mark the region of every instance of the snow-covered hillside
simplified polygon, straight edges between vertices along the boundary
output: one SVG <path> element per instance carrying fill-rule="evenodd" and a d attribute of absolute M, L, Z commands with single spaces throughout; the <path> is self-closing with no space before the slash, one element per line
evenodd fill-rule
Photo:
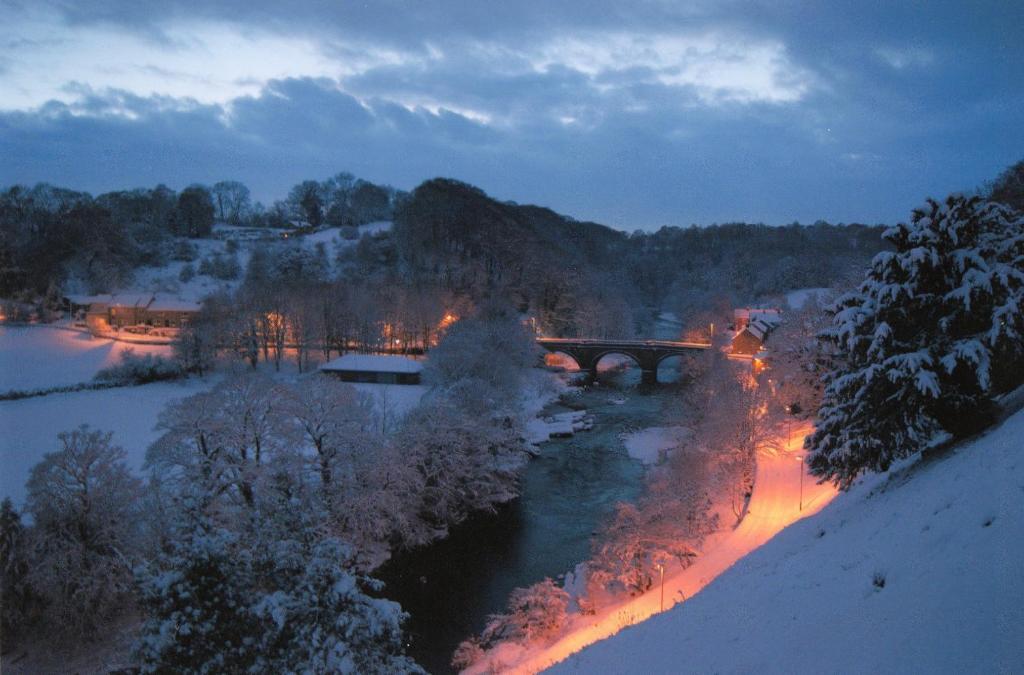
<path fill-rule="evenodd" d="M 992 432 L 943 456 L 864 480 L 813 517 L 798 522 L 743 559 L 687 602 L 584 650 L 552 669 L 561 673 L 795 672 L 820 673 L 942 672 L 1007 673 L 1024 671 L 1024 412 L 1018 412 Z"/>

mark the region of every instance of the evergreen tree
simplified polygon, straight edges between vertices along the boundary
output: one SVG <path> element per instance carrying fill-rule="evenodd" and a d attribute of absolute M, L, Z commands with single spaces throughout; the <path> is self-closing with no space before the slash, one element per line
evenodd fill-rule
<path fill-rule="evenodd" d="M 379 581 L 354 573 L 353 549 L 335 539 L 324 539 L 308 551 L 293 541 L 284 541 L 274 547 L 271 579 L 277 588 L 263 595 L 254 607 L 254 615 L 260 620 L 259 669 L 265 672 L 398 673 L 423 673 L 413 660 L 403 655 L 401 623 L 406 617 L 397 603 L 367 596 L 366 591 L 379 591 L 382 586 Z"/>
<path fill-rule="evenodd" d="M 863 470 L 885 471 L 891 463 L 944 438 L 973 433 L 992 421 L 993 397 L 1021 382 L 1024 364 L 1024 220 L 1014 218 L 1004 206 L 954 194 L 943 205 L 933 200 L 914 212 L 911 223 L 890 228 L 884 235 L 896 248 L 876 255 L 860 289 L 839 299 L 833 309 L 833 326 L 821 335 L 835 347 L 838 365 L 826 378 L 826 386 L 814 434 L 806 441 L 813 473 L 846 489 Z"/>
<path fill-rule="evenodd" d="M 182 528 L 170 542 L 170 550 L 153 567 L 140 569 L 137 573 L 143 605 L 148 614 L 137 649 L 143 672 L 167 673 L 178 672 L 212 673 L 227 672 L 245 672 L 256 662 L 256 619 L 249 608 L 249 594 L 252 588 L 251 556 L 238 545 L 238 538 L 227 531 L 216 529 L 205 518 L 197 517 L 189 528 Z"/>
<path fill-rule="evenodd" d="M 0 508 L 0 597 L 3 601 L 0 605 L 0 630 L 8 642 L 19 635 L 24 626 L 28 617 L 32 597 L 27 584 L 28 562 L 25 549 L 26 530 L 21 520 L 20 514 L 16 511 L 10 498 L 4 498 Z"/>

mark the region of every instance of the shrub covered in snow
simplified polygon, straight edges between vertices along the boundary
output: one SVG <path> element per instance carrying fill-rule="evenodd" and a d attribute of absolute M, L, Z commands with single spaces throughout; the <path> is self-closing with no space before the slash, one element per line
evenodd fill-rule
<path fill-rule="evenodd" d="M 184 376 L 185 372 L 180 363 L 155 354 L 136 355 L 131 348 L 126 348 L 121 355 L 120 362 L 112 366 L 100 370 L 94 377 L 96 381 L 106 383 L 131 384 L 142 384 L 159 381 L 176 379 Z"/>
<path fill-rule="evenodd" d="M 833 325 L 822 337 L 834 346 L 839 365 L 829 374 L 814 433 L 807 441 L 812 472 L 846 489 L 863 470 L 885 471 L 892 462 L 951 435 L 964 435 L 980 429 L 992 419 L 993 397 L 1024 380 L 1024 219 L 1016 218 L 1004 206 L 955 195 L 941 204 L 932 200 L 914 212 L 911 222 L 888 229 L 884 235 L 897 250 L 876 255 L 859 290 L 840 298 L 833 309 Z"/>
<path fill-rule="evenodd" d="M 214 252 L 211 256 L 202 260 L 199 266 L 199 273 L 223 280 L 233 280 L 238 278 L 241 273 L 241 267 L 236 255 L 232 254 L 228 255 L 224 255 L 219 252 Z"/>
<path fill-rule="evenodd" d="M 491 648 L 502 642 L 528 643 L 546 640 L 557 635 L 566 622 L 569 594 L 549 577 L 529 587 L 515 589 L 510 596 L 506 613 L 490 615 L 488 623 L 480 637 L 469 639 L 460 644 L 452 659 L 453 666 L 460 669 L 467 668 L 485 657 L 485 648 Z"/>

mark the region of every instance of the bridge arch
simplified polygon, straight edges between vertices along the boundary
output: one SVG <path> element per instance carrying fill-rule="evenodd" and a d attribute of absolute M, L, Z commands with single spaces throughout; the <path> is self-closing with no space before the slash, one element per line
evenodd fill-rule
<path fill-rule="evenodd" d="M 642 368 L 643 365 L 637 355 L 626 350 L 620 349 L 613 349 L 601 352 L 600 352 L 595 355 L 592 362 L 595 373 L 601 360 L 608 356 L 622 356 L 627 358 L 636 366 Z"/>
<path fill-rule="evenodd" d="M 684 354 L 675 353 L 667 353 L 657 357 L 654 367 L 655 373 L 660 373 L 663 366 L 669 369 L 665 372 L 670 373 L 676 372 L 666 381 L 671 382 L 677 382 L 682 376 Z M 676 371 L 672 371 L 673 365 L 665 363 L 672 359 L 678 359 L 677 363 L 678 367 Z"/>
<path fill-rule="evenodd" d="M 557 349 L 546 351 L 545 356 L 552 355 L 568 358 L 574 363 L 577 370 L 586 370 L 579 355 L 567 350 Z M 550 365 L 558 365 L 556 364 L 547 364 Z"/>

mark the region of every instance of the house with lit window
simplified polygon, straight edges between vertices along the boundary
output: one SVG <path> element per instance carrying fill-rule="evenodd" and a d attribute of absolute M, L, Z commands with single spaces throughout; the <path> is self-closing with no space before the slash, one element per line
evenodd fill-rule
<path fill-rule="evenodd" d="M 738 309 L 734 314 L 736 332 L 731 345 L 730 353 L 753 356 L 758 353 L 763 347 L 770 333 L 782 321 L 778 310 L 772 309 Z"/>
<path fill-rule="evenodd" d="M 200 304 L 157 294 L 136 294 L 70 295 L 65 297 L 65 304 L 72 318 L 83 320 L 92 332 L 100 334 L 123 329 L 137 329 L 144 332 L 151 328 L 161 328 L 178 329 L 194 317 L 200 310 Z"/>

